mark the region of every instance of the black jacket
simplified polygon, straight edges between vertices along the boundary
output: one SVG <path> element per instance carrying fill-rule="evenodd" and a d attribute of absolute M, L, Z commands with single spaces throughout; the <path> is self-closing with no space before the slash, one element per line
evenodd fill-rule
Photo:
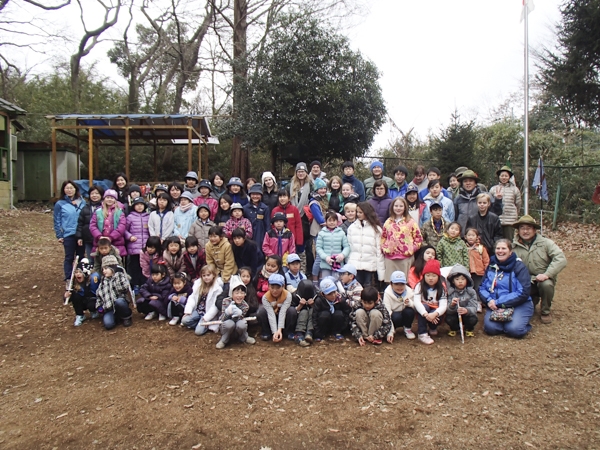
<path fill-rule="evenodd" d="M 243 245 L 240 247 L 232 243 L 232 249 L 237 267 L 240 268 L 245 266 L 251 268 L 253 278 L 259 268 L 264 264 L 262 252 L 254 241 L 246 239 Z"/>
<path fill-rule="evenodd" d="M 485 216 L 481 216 L 478 212 L 472 215 L 468 218 L 464 232 L 469 228 L 474 228 L 479 231 L 481 243 L 486 247 L 489 255 L 494 255 L 494 243 L 499 239 L 503 238 L 503 234 L 500 220 L 498 216 L 489 210 Z"/>
<path fill-rule="evenodd" d="M 102 203 L 100 202 L 94 204 L 87 204 L 83 207 L 81 211 L 78 219 L 78 223 L 75 235 L 76 239 L 82 239 L 85 243 L 92 244 L 94 239 L 90 231 L 89 227 L 92 215 L 97 209 L 102 207 Z"/>

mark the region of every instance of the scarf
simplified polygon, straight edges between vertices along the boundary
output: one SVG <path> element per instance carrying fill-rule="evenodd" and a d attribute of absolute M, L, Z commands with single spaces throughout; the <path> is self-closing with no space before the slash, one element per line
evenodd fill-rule
<path fill-rule="evenodd" d="M 186 205 L 180 205 L 179 207 L 181 211 L 185 213 L 186 212 L 190 210 L 194 205 L 193 203 L 189 203 Z"/>
<path fill-rule="evenodd" d="M 265 265 L 264 264 L 261 270 L 261 274 L 267 281 L 272 274 L 273 273 L 268 272 Z"/>
<path fill-rule="evenodd" d="M 311 190 L 310 182 L 307 180 L 305 184 L 298 191 L 298 192 L 291 196 L 290 200 L 292 204 L 298 208 L 300 213 L 300 217 L 304 217 L 305 213 L 303 207 L 303 206 L 308 204 L 309 200 L 309 197 Z"/>

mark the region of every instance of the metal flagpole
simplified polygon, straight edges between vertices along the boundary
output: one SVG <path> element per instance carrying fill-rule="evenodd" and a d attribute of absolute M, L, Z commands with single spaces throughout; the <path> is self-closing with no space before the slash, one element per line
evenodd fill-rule
<path fill-rule="evenodd" d="M 525 215 L 529 214 L 529 203 L 528 199 L 529 189 L 529 178 L 528 174 L 529 168 L 529 120 L 528 116 L 529 100 L 529 56 L 528 33 L 528 0 L 523 0 L 524 28 L 524 38 L 525 42 L 524 47 L 524 182 L 523 186 L 524 202 L 524 213 Z"/>

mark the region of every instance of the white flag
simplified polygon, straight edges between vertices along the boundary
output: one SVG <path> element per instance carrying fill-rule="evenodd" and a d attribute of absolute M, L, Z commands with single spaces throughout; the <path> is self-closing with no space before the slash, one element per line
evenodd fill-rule
<path fill-rule="evenodd" d="M 526 14 L 528 14 L 535 9 L 535 4 L 534 6 L 533 0 L 522 0 L 523 5 L 521 15 L 520 21 L 523 22 L 524 19 Z"/>

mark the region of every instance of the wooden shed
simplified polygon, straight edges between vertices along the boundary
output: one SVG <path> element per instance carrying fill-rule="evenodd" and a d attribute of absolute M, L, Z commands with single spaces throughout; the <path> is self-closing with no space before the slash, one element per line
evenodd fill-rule
<path fill-rule="evenodd" d="M 26 111 L 15 105 L 5 100 L 0 98 L 0 209 L 10 209 L 14 205 L 16 186 L 15 174 L 17 159 L 17 142 L 16 133 L 23 129 L 22 125 L 16 120 L 18 116 L 26 114 Z"/>

